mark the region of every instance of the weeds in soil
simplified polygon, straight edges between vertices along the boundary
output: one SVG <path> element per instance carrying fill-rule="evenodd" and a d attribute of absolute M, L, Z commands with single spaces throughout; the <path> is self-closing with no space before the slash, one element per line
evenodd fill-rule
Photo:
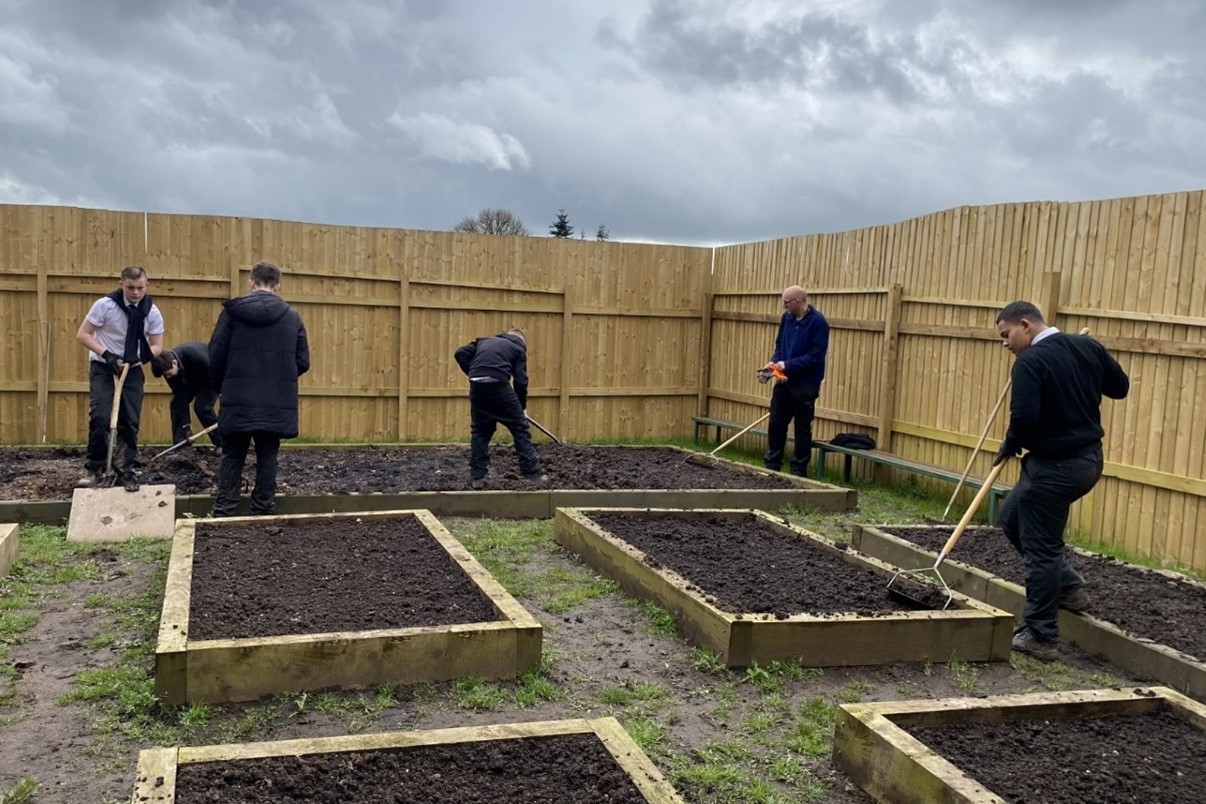
<path fill-rule="evenodd" d="M 688 755 L 677 754 L 669 757 L 669 779 L 690 800 L 713 804 L 736 802 L 755 804 L 784 804 L 788 802 L 817 800 L 825 794 L 826 788 L 797 760 L 789 755 L 766 758 L 753 754 L 742 742 L 732 740 L 712 742 Z M 793 795 L 786 795 L 769 782 L 768 778 L 777 780 L 792 791 Z"/>
<path fill-rule="evenodd" d="M 804 702 L 800 708 L 800 718 L 789 731 L 786 742 L 787 747 L 804 756 L 819 757 L 828 755 L 831 750 L 836 712 L 836 706 L 819 697 L 814 697 Z"/>
<path fill-rule="evenodd" d="M 661 685 L 654 682 L 640 682 L 627 681 L 617 686 L 605 688 L 599 691 L 598 697 L 601 702 L 615 707 L 625 707 L 637 703 L 644 704 L 646 708 L 657 708 L 671 700 L 670 691 Z"/>
<path fill-rule="evenodd" d="M 631 738 L 648 754 L 655 755 L 665 739 L 665 733 L 663 727 L 656 722 L 645 716 L 639 716 L 630 718 L 622 718 L 621 723 Z"/>
<path fill-rule="evenodd" d="M 963 690 L 973 694 L 981 692 L 980 678 L 982 670 L 980 666 L 970 664 L 957 658 L 952 657 L 947 666 L 949 672 Z"/>
<path fill-rule="evenodd" d="M 671 612 L 655 602 L 633 598 L 626 598 L 625 602 L 636 607 L 642 611 L 647 620 L 649 632 L 656 635 L 677 640 L 677 617 Z"/>
<path fill-rule="evenodd" d="M 30 804 L 36 800 L 36 794 L 40 784 L 30 777 L 23 777 L 12 787 L 0 792 L 0 804 Z"/>
<path fill-rule="evenodd" d="M 709 648 L 698 646 L 692 650 L 692 666 L 695 670 L 728 678 L 732 676 L 732 672 L 721 661 L 719 655 Z"/>

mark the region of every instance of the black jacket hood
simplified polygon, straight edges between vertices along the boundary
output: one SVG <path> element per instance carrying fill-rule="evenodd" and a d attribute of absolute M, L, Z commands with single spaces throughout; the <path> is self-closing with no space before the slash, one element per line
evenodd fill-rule
<path fill-rule="evenodd" d="M 278 321 L 291 310 L 290 306 L 276 294 L 266 291 L 254 291 L 250 293 L 224 302 L 224 308 L 232 317 L 249 326 L 260 327 L 270 326 Z"/>

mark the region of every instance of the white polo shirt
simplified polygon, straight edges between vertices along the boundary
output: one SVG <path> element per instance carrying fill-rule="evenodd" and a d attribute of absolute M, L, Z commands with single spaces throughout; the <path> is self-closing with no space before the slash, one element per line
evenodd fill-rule
<path fill-rule="evenodd" d="M 89 310 L 86 320 L 96 328 L 95 337 L 104 348 L 120 356 L 124 354 L 126 336 L 128 328 L 128 317 L 110 297 L 106 296 L 97 300 Z M 164 334 L 165 329 L 163 317 L 157 306 L 152 303 L 150 312 L 145 320 L 144 333 L 147 337 Z M 89 361 L 102 361 L 101 357 L 89 350 Z M 139 344 L 140 362 L 149 361 L 152 355 L 143 355 Z"/>

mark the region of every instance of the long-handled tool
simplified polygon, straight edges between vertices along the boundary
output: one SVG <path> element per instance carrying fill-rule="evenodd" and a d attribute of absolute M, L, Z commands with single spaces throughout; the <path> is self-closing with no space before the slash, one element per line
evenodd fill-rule
<path fill-rule="evenodd" d="M 105 473 L 111 480 L 116 480 L 113 471 L 113 459 L 115 450 L 117 433 L 116 429 L 120 411 L 122 390 L 130 367 L 130 363 L 124 363 L 121 371 L 115 382 L 110 415 Z"/>
<path fill-rule="evenodd" d="M 549 430 L 532 418 L 524 414 L 527 421 L 556 443 L 560 444 L 564 443 L 560 439 Z"/>
<path fill-rule="evenodd" d="M 956 484 L 949 500 L 940 520 L 945 521 L 957 496 L 961 490 L 969 475 L 975 459 L 984 443 L 988 432 L 1012 385 L 1012 376 L 1006 382 L 997 401 L 988 418 L 977 442 L 970 455 L 966 466 L 959 480 Z M 1087 335 L 1090 331 L 1090 327 L 1083 327 L 1078 334 Z"/>
<path fill-rule="evenodd" d="M 899 570 L 893 576 L 888 585 L 888 594 L 906 603 L 923 608 L 931 608 L 928 602 L 897 585 L 897 579 L 902 576 L 914 576 L 920 581 L 928 584 L 929 579 L 923 576 L 927 573 L 933 573 L 946 595 L 946 602 L 941 606 L 944 610 L 949 606 L 953 596 L 952 591 L 940 572 L 939 567 L 950 553 L 964 532 L 979 507 L 987 496 L 1007 461 L 1002 461 L 993 467 L 964 515 L 955 528 L 942 549 L 932 567 L 913 570 Z"/>
<path fill-rule="evenodd" d="M 148 464 L 153 461 L 176 450 L 213 431 L 219 426 L 216 423 L 204 429 L 196 434 L 184 439 L 164 450 L 154 455 L 148 460 Z"/>
<path fill-rule="evenodd" d="M 717 453 L 764 421 L 770 417 L 769 411 L 756 420 L 719 445 L 714 449 L 705 455 L 691 454 L 686 457 L 688 461 L 711 467 L 716 464 L 716 457 Z"/>

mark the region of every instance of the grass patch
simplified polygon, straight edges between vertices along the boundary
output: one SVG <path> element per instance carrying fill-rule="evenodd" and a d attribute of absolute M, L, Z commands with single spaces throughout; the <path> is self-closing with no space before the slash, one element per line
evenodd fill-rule
<path fill-rule="evenodd" d="M 30 777 L 23 777 L 12 787 L 0 792 L 0 804 L 30 804 L 36 800 L 36 794 L 40 784 Z"/>
<path fill-rule="evenodd" d="M 550 677 L 554 659 L 551 653 L 545 652 L 542 656 L 540 665 L 525 672 L 520 678 L 514 694 L 514 698 L 516 705 L 522 708 L 536 705 L 544 701 L 556 700 L 562 697 L 562 692 L 558 686 Z"/>
<path fill-rule="evenodd" d="M 634 598 L 627 598 L 626 602 L 641 610 L 646 619 L 649 632 L 655 635 L 677 640 L 677 619 L 674 614 L 662 606 L 652 601 Z"/>
<path fill-rule="evenodd" d="M 487 682 L 483 679 L 476 677 L 462 677 L 455 680 L 452 687 L 452 698 L 457 707 L 479 711 L 489 711 L 499 709 L 507 703 L 508 696 L 501 686 Z"/>
<path fill-rule="evenodd" d="M 968 663 L 953 657 L 948 663 L 947 667 L 949 672 L 961 689 L 974 694 L 982 691 L 979 681 L 982 670 L 979 666 Z"/>
<path fill-rule="evenodd" d="M 623 726 L 631 738 L 647 753 L 656 754 L 659 748 L 665 742 L 665 731 L 657 722 L 643 716 L 632 718 L 626 718 L 621 721 Z"/>
<path fill-rule="evenodd" d="M 646 704 L 663 702 L 670 699 L 670 692 L 664 687 L 654 682 L 638 682 L 626 681 L 620 685 L 599 690 L 598 697 L 601 702 L 616 707 L 625 707 L 638 703 Z"/>
<path fill-rule="evenodd" d="M 484 567 L 517 599 L 535 601 L 550 613 L 563 614 L 595 598 L 618 591 L 618 584 L 597 574 L 574 559 L 573 566 L 550 565 L 544 558 L 559 551 L 552 538 L 552 522 L 548 520 L 519 521 L 480 519 L 455 523 L 455 535 Z"/>
<path fill-rule="evenodd" d="M 1109 673 L 1086 671 L 1060 661 L 1050 662 L 1043 662 L 1015 651 L 1010 654 L 1009 661 L 1011 668 L 1033 681 L 1052 691 L 1063 691 L 1072 689 L 1117 687 L 1121 682 Z"/>
<path fill-rule="evenodd" d="M 808 699 L 801 707 L 800 718 L 787 735 L 786 744 L 789 749 L 804 756 L 815 757 L 827 756 L 831 752 L 836 710 L 836 706 L 820 697 Z"/>

